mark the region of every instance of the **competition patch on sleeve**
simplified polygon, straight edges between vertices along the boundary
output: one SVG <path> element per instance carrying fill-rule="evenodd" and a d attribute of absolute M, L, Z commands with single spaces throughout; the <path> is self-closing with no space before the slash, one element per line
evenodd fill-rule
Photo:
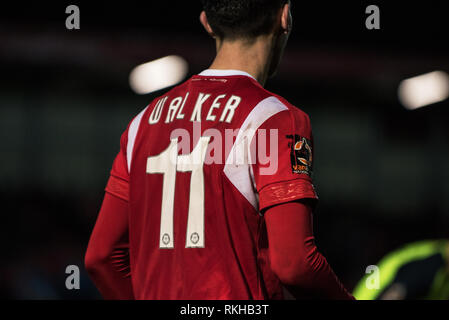
<path fill-rule="evenodd" d="M 310 140 L 307 139 L 298 135 L 289 135 L 286 137 L 290 140 L 289 143 L 289 147 L 291 148 L 290 159 L 291 157 L 292 172 L 299 174 L 306 174 L 310 176 L 312 175 L 312 146 Z"/>

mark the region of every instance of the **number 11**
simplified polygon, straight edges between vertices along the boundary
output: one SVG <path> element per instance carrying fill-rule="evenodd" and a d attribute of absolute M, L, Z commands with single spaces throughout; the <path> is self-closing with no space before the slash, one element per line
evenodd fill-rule
<path fill-rule="evenodd" d="M 204 235 L 204 174 L 203 169 L 207 148 L 211 137 L 201 137 L 195 147 L 189 155 L 177 155 L 178 150 L 178 144 L 177 139 L 172 139 L 167 149 L 158 155 L 148 158 L 146 170 L 147 174 L 164 174 L 163 184 L 161 214 L 160 234 L 159 247 L 166 249 L 174 249 L 174 208 L 176 176 L 177 171 L 182 172 L 191 172 L 190 190 L 188 216 L 186 240 L 185 248 L 205 248 Z M 176 156 L 176 163 L 172 158 L 172 154 Z"/>

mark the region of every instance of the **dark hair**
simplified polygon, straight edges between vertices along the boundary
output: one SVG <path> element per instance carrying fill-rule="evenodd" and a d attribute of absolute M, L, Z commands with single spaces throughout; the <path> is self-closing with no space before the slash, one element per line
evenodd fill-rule
<path fill-rule="evenodd" d="M 202 0 L 204 10 L 208 19 L 210 26 L 216 35 L 223 39 L 234 40 L 240 38 L 250 39 L 262 35 L 270 33 L 272 30 L 278 13 L 281 8 L 289 0 Z"/>

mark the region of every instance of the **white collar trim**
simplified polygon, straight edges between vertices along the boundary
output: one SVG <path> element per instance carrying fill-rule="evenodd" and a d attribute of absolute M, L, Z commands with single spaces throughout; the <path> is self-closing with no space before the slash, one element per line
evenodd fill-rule
<path fill-rule="evenodd" d="M 238 70 L 226 70 L 212 69 L 208 69 L 198 74 L 201 76 L 246 76 L 251 78 L 257 81 L 253 76 L 246 72 Z"/>

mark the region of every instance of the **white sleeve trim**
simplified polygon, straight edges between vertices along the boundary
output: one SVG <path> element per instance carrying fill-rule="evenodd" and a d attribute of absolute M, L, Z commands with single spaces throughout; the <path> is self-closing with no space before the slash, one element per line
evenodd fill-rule
<path fill-rule="evenodd" d="M 139 128 L 143 115 L 147 109 L 149 107 L 147 107 L 139 113 L 133 120 L 130 125 L 128 132 L 128 137 L 127 148 L 126 153 L 127 159 L 128 175 L 130 172 L 134 147 L 135 141 Z"/>

